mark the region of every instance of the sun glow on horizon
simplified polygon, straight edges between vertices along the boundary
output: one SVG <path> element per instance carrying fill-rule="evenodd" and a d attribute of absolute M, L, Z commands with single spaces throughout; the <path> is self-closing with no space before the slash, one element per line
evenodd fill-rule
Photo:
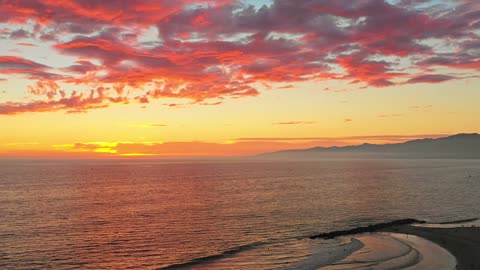
<path fill-rule="evenodd" d="M 128 1 L 121 5 L 106 1 L 94 3 L 82 0 L 68 0 L 57 3 L 37 0 L 24 2 L 8 1 L 2 6 L 0 22 L 0 157 L 25 156 L 118 157 L 199 156 L 240 156 L 287 149 L 370 143 L 394 143 L 416 138 L 437 137 L 450 134 L 480 132 L 480 108 L 477 103 L 480 98 L 480 17 L 480 3 L 473 1 L 303 1 L 256 0 L 196 1 Z"/>

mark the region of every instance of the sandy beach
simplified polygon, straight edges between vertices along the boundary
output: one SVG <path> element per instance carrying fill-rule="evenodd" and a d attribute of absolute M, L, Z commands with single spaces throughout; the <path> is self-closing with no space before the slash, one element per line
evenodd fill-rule
<path fill-rule="evenodd" d="M 393 269 L 401 269 L 412 266 L 416 269 L 480 269 L 480 222 L 478 218 L 441 223 L 428 223 L 424 221 L 413 219 L 403 219 L 350 229 L 318 234 L 310 237 L 312 239 L 320 238 L 326 240 L 339 237 L 347 237 L 354 234 L 354 239 L 359 240 L 364 246 L 360 249 L 348 255 L 343 259 L 325 267 L 325 269 L 370 269 L 367 267 L 373 267 Z"/>
<path fill-rule="evenodd" d="M 457 258 L 457 270 L 467 270 L 480 269 L 480 227 L 469 227 L 447 228 L 432 228 L 420 227 L 409 225 L 403 225 L 399 226 L 395 226 L 381 230 L 381 231 L 415 235 L 432 241 L 446 249 Z"/>

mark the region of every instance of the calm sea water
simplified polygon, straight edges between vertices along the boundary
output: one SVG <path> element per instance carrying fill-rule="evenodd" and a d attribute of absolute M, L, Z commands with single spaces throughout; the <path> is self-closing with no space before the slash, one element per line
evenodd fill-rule
<path fill-rule="evenodd" d="M 0 269 L 156 269 L 164 267 L 211 269 L 259 269 L 306 268 L 315 256 L 355 248 L 356 243 L 341 239 L 325 241 L 307 239 L 309 235 L 401 218 L 413 218 L 429 220 L 433 222 L 462 219 L 480 216 L 480 160 L 346 160 L 303 162 L 178 162 L 113 160 L 109 161 L 46 161 L 2 160 L 0 164 Z"/>

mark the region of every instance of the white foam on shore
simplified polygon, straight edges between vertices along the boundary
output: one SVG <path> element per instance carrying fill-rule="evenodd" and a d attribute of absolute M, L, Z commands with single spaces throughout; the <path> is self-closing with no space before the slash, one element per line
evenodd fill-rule
<path fill-rule="evenodd" d="M 298 240 L 292 239 L 285 242 L 278 242 L 255 246 L 254 248 L 219 258 L 192 265 L 186 265 L 175 269 L 269 269 L 295 270 L 300 269 L 345 270 L 351 269 L 360 270 L 406 269 L 415 270 L 450 270 L 455 269 L 457 263 L 455 257 L 446 250 L 433 242 L 417 236 L 397 233 L 366 233 L 357 235 L 326 240 L 320 239 L 313 240 L 307 239 Z"/>
<path fill-rule="evenodd" d="M 421 269 L 430 270 L 455 269 L 456 265 L 456 258 L 446 250 L 438 245 L 430 241 L 417 236 L 394 233 L 374 233 L 372 234 L 364 234 L 354 237 L 363 243 L 364 247 L 358 250 L 347 257 L 328 266 L 323 267 L 318 269 L 333 270 L 343 270 L 350 269 L 363 270 L 372 269 L 376 270 L 387 269 Z"/>
<path fill-rule="evenodd" d="M 306 239 L 292 239 L 291 240 L 259 245 L 254 248 L 213 260 L 206 261 L 199 264 L 191 265 L 185 265 L 185 267 L 178 267 L 174 269 L 206 269 L 210 270 L 215 269 L 236 269 L 270 269 L 293 270 L 303 270 L 317 269 L 323 266 L 333 263 L 346 257 L 364 246 L 361 241 L 351 238 L 340 238 L 321 241 Z"/>
<path fill-rule="evenodd" d="M 439 224 L 433 223 L 413 224 L 412 226 L 418 227 L 433 228 L 453 228 L 472 227 L 480 227 L 480 219 L 474 219 L 476 220 L 472 220 L 464 222 L 444 223 L 437 223 Z"/>
<path fill-rule="evenodd" d="M 353 238 L 349 239 L 345 238 L 338 239 L 325 240 L 318 244 L 312 246 L 312 254 L 301 261 L 287 267 L 283 267 L 278 269 L 287 270 L 306 270 L 322 268 L 323 266 L 327 266 L 332 264 L 347 257 L 356 251 L 362 249 L 365 245 L 360 241 Z"/>
<path fill-rule="evenodd" d="M 392 234 L 391 235 L 396 238 L 406 243 L 407 243 L 418 251 L 419 251 L 422 257 L 419 263 L 407 269 L 423 269 L 427 270 L 432 269 L 432 270 L 437 269 L 437 270 L 446 269 L 455 269 L 457 264 L 456 258 L 452 254 L 442 247 L 430 241 L 420 237 L 412 235 L 400 234 Z"/>

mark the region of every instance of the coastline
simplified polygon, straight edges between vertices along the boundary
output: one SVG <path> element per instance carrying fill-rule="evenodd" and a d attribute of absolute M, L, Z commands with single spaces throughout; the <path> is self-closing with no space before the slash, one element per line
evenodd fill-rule
<path fill-rule="evenodd" d="M 418 236 L 433 242 L 444 248 L 452 254 L 457 260 L 457 270 L 467 270 L 480 269 L 480 227 L 467 227 L 445 228 L 439 228 L 423 227 L 408 225 L 398 225 L 385 228 L 378 232 L 398 233 Z"/>
<path fill-rule="evenodd" d="M 437 223 L 428 223 L 424 221 L 413 219 L 404 219 L 374 224 L 367 226 L 312 235 L 309 239 L 321 239 L 326 240 L 339 237 L 348 237 L 349 235 L 365 244 L 367 250 L 353 253 L 332 265 L 326 267 L 325 269 L 343 269 L 342 264 L 351 266 L 355 264 L 359 267 L 369 266 L 368 262 L 376 265 L 388 263 L 390 268 L 399 268 L 418 263 L 419 269 L 450 269 L 465 270 L 480 269 L 480 219 L 474 218 L 449 222 Z M 408 246 L 408 252 L 398 252 L 402 247 L 392 245 L 391 239 L 399 240 Z M 364 256 L 369 253 L 374 254 L 369 257 Z M 389 252 L 382 253 L 382 249 Z M 403 260 L 400 264 L 398 259 Z M 420 251 L 420 257 L 417 256 Z"/>

